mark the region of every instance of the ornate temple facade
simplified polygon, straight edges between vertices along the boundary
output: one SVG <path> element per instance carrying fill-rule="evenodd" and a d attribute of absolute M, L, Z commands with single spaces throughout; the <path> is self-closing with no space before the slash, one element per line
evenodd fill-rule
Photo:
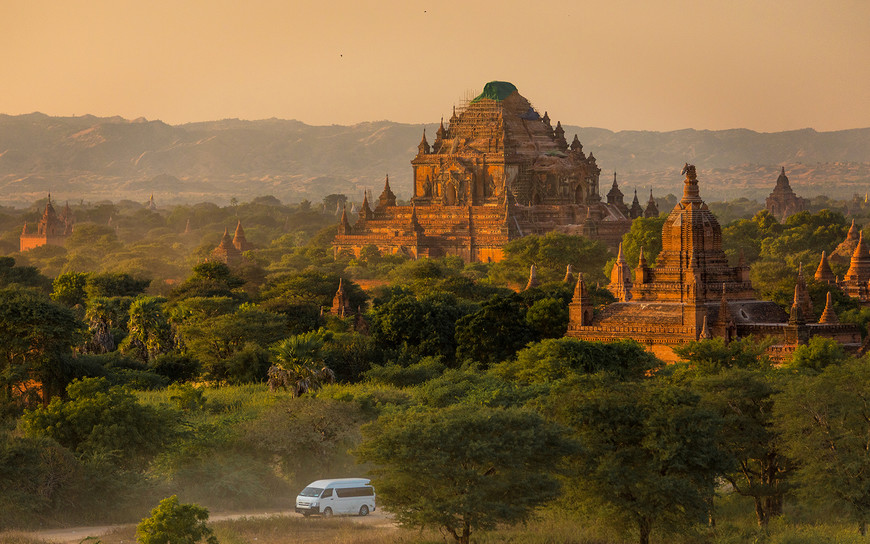
<path fill-rule="evenodd" d="M 34 228 L 25 223 L 20 238 L 20 251 L 23 252 L 33 248 L 45 245 L 54 245 L 63 246 L 67 238 L 72 232 L 75 223 L 75 219 L 67 203 L 59 214 L 54 210 L 49 193 L 47 204 L 41 217 Z"/>
<path fill-rule="evenodd" d="M 781 172 L 776 181 L 775 187 L 771 194 L 766 198 L 766 209 L 781 222 L 789 216 L 804 210 L 808 207 L 806 199 L 797 196 L 790 186 L 789 180 L 784 171 L 784 167 L 782 167 Z"/>
<path fill-rule="evenodd" d="M 349 250 L 358 256 L 365 245 L 373 245 L 383 252 L 408 254 L 411 258 L 457 255 L 468 261 L 497 261 L 503 258 L 502 247 L 510 241 L 529 234 L 544 234 L 551 231 L 579 234 L 601 241 L 615 248 L 630 225 L 627 208 L 620 197 L 619 202 L 602 202 L 599 192 L 600 170 L 592 153 L 586 154 L 576 135 L 570 145 L 559 122 L 553 127 L 546 111 L 542 117 L 511 83 L 491 82 L 485 86 L 483 93 L 453 113 L 447 126 L 442 122 L 431 145 L 424 131 L 416 157 L 412 160 L 413 180 L 411 204 L 398 207 L 387 178 L 382 194 L 375 203 L 365 197 L 355 224 L 351 225 L 344 211 L 333 245 L 336 253 Z"/>
<path fill-rule="evenodd" d="M 649 266 L 641 252 L 638 264 L 632 272 L 620 250 L 611 274 L 610 290 L 618 301 L 594 312 L 582 277 L 577 281 L 573 299 L 569 306 L 569 325 L 567 335 L 585 340 L 606 341 L 631 338 L 649 346 L 652 351 L 667 361 L 675 359 L 671 346 L 706 338 L 721 337 L 727 341 L 752 335 L 775 338 L 770 354 L 781 360 L 811 337 L 819 335 L 834 338 L 850 349 L 858 350 L 861 343 L 860 328 L 855 325 L 838 323 L 829 302 L 822 322 L 812 324 L 812 309 L 802 272 L 798 275 L 791 314 L 787 314 L 775 303 L 757 299 L 749 278 L 749 267 L 741 260 L 736 267 L 730 266 L 722 247 L 721 229 L 716 218 L 701 198 L 694 166 L 686 165 L 683 197 L 669 214 L 662 229 L 662 248 L 654 266 Z"/>

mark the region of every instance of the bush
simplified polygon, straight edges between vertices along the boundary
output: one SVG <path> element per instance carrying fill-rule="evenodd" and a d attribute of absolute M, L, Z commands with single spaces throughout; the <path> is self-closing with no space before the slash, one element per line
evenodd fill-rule
<path fill-rule="evenodd" d="M 217 544 L 218 542 L 212 531 L 206 524 L 208 517 L 208 510 L 194 504 L 179 504 L 178 497 L 174 495 L 161 501 L 159 505 L 151 511 L 151 516 L 142 520 L 138 525 L 136 531 L 136 540 L 141 544 L 192 544 L 204 540 L 209 544 Z"/>

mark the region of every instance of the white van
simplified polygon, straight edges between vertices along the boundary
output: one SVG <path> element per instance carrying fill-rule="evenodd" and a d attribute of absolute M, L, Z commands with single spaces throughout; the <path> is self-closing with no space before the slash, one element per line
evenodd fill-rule
<path fill-rule="evenodd" d="M 325 518 L 334 515 L 356 515 L 365 516 L 376 510 L 375 501 L 375 492 L 368 479 L 354 478 L 320 480 L 312 482 L 300 492 L 296 499 L 295 511 L 306 517 L 312 514 L 322 514 Z"/>

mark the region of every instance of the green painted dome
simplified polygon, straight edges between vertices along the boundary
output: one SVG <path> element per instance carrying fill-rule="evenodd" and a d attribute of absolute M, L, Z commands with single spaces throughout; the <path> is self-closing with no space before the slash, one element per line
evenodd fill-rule
<path fill-rule="evenodd" d="M 492 81 L 484 85 L 482 93 L 475 98 L 472 102 L 476 102 L 482 99 L 490 99 L 498 101 L 501 101 L 517 91 L 517 89 L 511 82 L 496 81 Z"/>

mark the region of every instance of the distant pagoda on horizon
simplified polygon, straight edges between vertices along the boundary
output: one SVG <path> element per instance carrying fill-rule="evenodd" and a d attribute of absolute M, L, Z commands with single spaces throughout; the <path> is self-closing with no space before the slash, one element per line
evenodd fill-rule
<path fill-rule="evenodd" d="M 807 209 L 807 200 L 801 197 L 797 196 L 790 186 L 789 180 L 785 173 L 784 167 L 781 167 L 781 171 L 777 179 L 774 189 L 766 199 L 766 209 L 781 222 L 790 216 Z"/>

